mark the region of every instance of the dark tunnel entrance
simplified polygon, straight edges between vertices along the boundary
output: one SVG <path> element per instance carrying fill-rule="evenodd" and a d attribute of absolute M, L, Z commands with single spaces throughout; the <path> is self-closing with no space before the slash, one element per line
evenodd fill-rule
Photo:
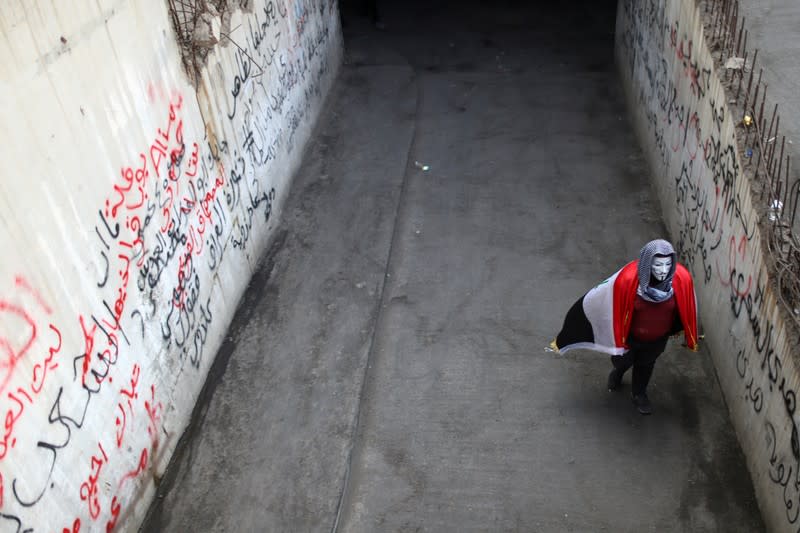
<path fill-rule="evenodd" d="M 493 1 L 483 0 L 453 1 L 341 0 L 339 4 L 346 51 L 353 39 L 368 39 L 377 49 L 390 43 L 393 49 L 404 57 L 417 69 L 434 72 L 444 70 L 466 71 L 473 70 L 495 70 L 500 74 L 558 67 L 595 71 L 613 68 L 613 46 L 617 1 L 613 0 L 556 2 Z"/>

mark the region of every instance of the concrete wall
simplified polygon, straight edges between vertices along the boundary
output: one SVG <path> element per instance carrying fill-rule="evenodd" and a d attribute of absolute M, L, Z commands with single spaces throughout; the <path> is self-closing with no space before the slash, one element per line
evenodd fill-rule
<path fill-rule="evenodd" d="M 0 247 L 6 252 L 0 266 L 0 413 L 4 421 L 0 446 L 0 531 L 93 531 L 137 528 L 184 427 L 243 290 L 269 240 L 312 127 L 341 60 L 341 41 L 336 0 L 228 0 L 226 11 L 204 15 L 206 56 L 195 86 L 184 69 L 169 9 L 179 1 L 107 0 L 84 2 L 13 0 L 0 3 L 0 152 L 4 167 L 0 184 Z"/>
<path fill-rule="evenodd" d="M 758 226 L 759 216 L 750 188 L 751 165 L 741 154 L 736 138 L 741 116 L 730 109 L 704 36 L 702 15 L 694 0 L 619 0 L 616 34 L 617 59 L 636 131 L 651 164 L 667 227 L 683 259 L 695 276 L 702 323 L 731 417 L 743 449 L 765 521 L 771 531 L 797 531 L 800 508 L 800 451 L 796 415 L 798 379 L 797 355 L 783 310 L 778 302 L 765 264 L 766 252 Z"/>

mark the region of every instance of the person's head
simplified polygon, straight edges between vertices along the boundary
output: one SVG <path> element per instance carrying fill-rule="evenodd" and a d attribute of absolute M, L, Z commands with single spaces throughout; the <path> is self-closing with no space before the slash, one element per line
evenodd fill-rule
<path fill-rule="evenodd" d="M 653 287 L 663 291 L 668 291 L 671 286 L 671 282 L 675 272 L 676 266 L 676 253 L 671 244 L 667 241 L 662 239 L 658 239 L 649 242 L 642 248 L 640 253 L 638 273 L 640 287 L 643 291 L 648 287 Z"/>

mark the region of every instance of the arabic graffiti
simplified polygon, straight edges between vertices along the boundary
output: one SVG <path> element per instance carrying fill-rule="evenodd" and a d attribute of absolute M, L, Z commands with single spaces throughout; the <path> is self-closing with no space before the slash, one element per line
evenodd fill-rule
<path fill-rule="evenodd" d="M 671 21 L 663 2 L 626 0 L 621 6 L 624 20 L 620 42 L 625 74 L 634 85 L 636 103 L 643 111 L 641 119 L 657 160 L 655 174 L 669 177 L 664 194 L 674 202 L 675 210 L 666 214 L 675 231 L 681 256 L 700 280 L 701 310 L 706 303 L 712 313 L 729 313 L 730 332 L 718 347 L 717 361 L 721 376 L 731 376 L 725 391 L 733 410 L 752 416 L 747 427 L 762 427 L 766 448 L 746 450 L 748 454 L 759 458 L 775 489 L 781 495 L 787 523 L 797 530 L 800 510 L 800 440 L 798 434 L 796 377 L 798 370 L 788 356 L 789 349 L 785 327 L 776 314 L 776 300 L 771 289 L 757 228 L 757 216 L 751 200 L 748 171 L 740 156 L 735 119 L 728 107 L 725 89 L 715 73 L 715 64 L 702 36 L 690 34 L 685 28 L 701 28 L 698 8 L 684 11 Z"/>
<path fill-rule="evenodd" d="M 108 172 L 94 172 L 77 204 L 89 209 L 73 211 L 86 238 L 80 245 L 80 264 L 72 265 L 79 279 L 63 281 L 46 266 L 0 281 L 0 410 L 4 423 L 0 443 L 0 529 L 17 531 L 52 530 L 71 532 L 119 528 L 141 499 L 139 494 L 156 480 L 172 435 L 166 427 L 179 427 L 188 413 L 173 403 L 199 382 L 226 321 L 215 295 L 221 280 L 239 273 L 241 263 L 260 252 L 272 224 L 289 171 L 298 164 L 300 152 L 332 74 L 329 65 L 331 29 L 338 20 L 334 1 L 266 0 L 240 14 L 243 22 L 234 29 L 237 46 L 224 48 L 217 59 L 229 72 L 210 87 L 223 110 L 206 124 L 199 110 L 199 97 L 160 79 L 125 89 L 142 100 L 130 128 L 119 128 L 113 149 L 99 156 Z M 47 243 L 54 248 L 72 245 Z"/>

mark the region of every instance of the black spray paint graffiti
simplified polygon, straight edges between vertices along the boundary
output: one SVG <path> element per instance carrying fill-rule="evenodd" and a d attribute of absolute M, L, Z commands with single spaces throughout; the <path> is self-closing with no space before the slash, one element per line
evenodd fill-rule
<path fill-rule="evenodd" d="M 308 115 L 321 98 L 324 78 L 328 75 L 328 27 L 312 20 L 313 11 L 325 12 L 325 3 L 301 2 L 292 29 L 280 21 L 291 19 L 284 1 L 270 2 L 247 22 L 246 54 L 239 52 L 231 85 L 228 115 L 241 133 L 240 141 L 229 147 L 227 140 L 194 142 L 183 136 L 182 99 L 171 102 L 164 127 L 158 130 L 157 140 L 140 154 L 135 165 L 123 170 L 123 180 L 115 187 L 114 196 L 98 214 L 94 228 L 98 251 L 94 261 L 99 304 L 95 312 L 79 317 L 84 346 L 73 359 L 71 380 L 62 384 L 41 423 L 32 456 L 37 459 L 7 484 L 13 498 L 6 499 L 0 522 L 19 531 L 33 530 L 25 525 L 22 510 L 35 511 L 49 490 L 54 489 L 53 477 L 67 450 L 85 427 L 90 407 L 107 388 L 115 368 L 130 355 L 139 337 L 159 338 L 196 369 L 200 367 L 214 316 L 208 282 L 232 250 L 247 248 L 257 224 L 267 225 L 273 215 L 277 192 L 264 178 L 271 163 L 295 149 L 296 133 L 307 121 Z M 120 503 L 115 496 L 110 509 L 114 518 L 120 513 Z M 125 432 L 118 426 L 116 443 Z M 140 460 L 134 475 L 144 468 Z"/>
<path fill-rule="evenodd" d="M 798 450 L 798 440 L 795 426 L 793 429 L 791 445 L 792 449 L 792 458 L 786 458 L 785 454 L 781 454 L 777 451 L 778 441 L 775 426 L 768 421 L 764 425 L 765 429 L 767 452 L 770 467 L 768 471 L 769 479 L 775 484 L 782 488 L 782 495 L 784 506 L 786 510 L 786 518 L 789 524 L 796 525 L 800 514 L 800 454 Z M 794 412 L 795 400 L 793 396 L 791 412 Z M 789 404 L 787 400 L 787 410 L 789 410 Z M 800 532 L 800 527 L 796 530 Z"/>
<path fill-rule="evenodd" d="M 678 205 L 682 210 L 682 217 L 685 222 L 679 232 L 677 245 L 685 262 L 689 265 L 703 273 L 702 280 L 706 284 L 712 280 L 713 270 L 708 255 L 719 246 L 721 239 L 721 234 L 714 231 L 718 222 L 719 212 L 712 214 L 709 204 L 707 191 L 698 183 L 693 175 L 694 161 L 689 160 L 688 164 L 684 162 L 675 183 Z"/>
<path fill-rule="evenodd" d="M 264 191 L 260 180 L 256 178 L 277 156 L 281 148 L 291 154 L 295 144 L 294 134 L 304 122 L 315 100 L 320 100 L 322 79 L 328 72 L 327 59 L 322 55 L 329 37 L 329 29 L 322 24 L 312 32 L 306 31 L 308 25 L 304 23 L 302 38 L 292 47 L 280 47 L 282 33 L 277 32 L 270 38 L 265 30 L 272 25 L 277 25 L 287 12 L 278 6 L 275 10 L 268 4 L 263 13 L 263 21 L 256 19 L 257 24 L 251 28 L 245 39 L 247 54 L 238 59 L 239 70 L 230 93 L 235 98 L 228 115 L 232 120 L 242 109 L 241 145 L 233 150 L 229 181 L 230 187 L 225 190 L 226 203 L 229 210 L 240 214 L 230 240 L 234 249 L 243 249 L 249 244 L 258 212 L 263 223 L 269 222 L 277 194 L 274 186 Z M 303 86 L 298 104 L 286 105 L 290 95 Z M 247 78 L 253 80 L 250 96 L 243 95 L 242 86 Z M 254 68 L 276 76 L 251 77 Z M 265 85 L 266 80 L 278 79 L 273 86 Z M 319 66 L 311 73 L 311 67 L 316 61 Z M 244 60 L 253 64 L 243 68 Z"/>
<path fill-rule="evenodd" d="M 749 218 L 744 193 L 749 185 L 739 160 L 736 140 L 724 138 L 724 132 L 732 130 L 723 95 L 712 95 L 710 91 L 713 66 L 702 64 L 708 53 L 681 32 L 679 22 L 664 20 L 663 3 L 650 0 L 641 2 L 627 1 L 622 5 L 624 20 L 621 44 L 627 75 L 639 85 L 638 98 L 651 132 L 653 146 L 668 174 L 674 175 L 676 202 L 681 221 L 677 244 L 685 260 L 706 284 L 730 294 L 731 317 L 736 323 L 745 324 L 747 348 L 741 348 L 735 355 L 735 368 L 741 383 L 742 398 L 755 414 L 763 418 L 766 437 L 769 479 L 781 490 L 788 523 L 796 528 L 800 511 L 800 441 L 796 417 L 796 391 L 789 386 L 781 356 L 776 349 L 777 325 L 767 317 L 766 274 L 752 272 L 754 261 L 746 260 L 747 245 L 756 236 L 756 221 Z M 710 120 L 709 131 L 700 132 L 700 113 Z M 669 168 L 670 162 L 679 160 L 680 170 Z"/>

